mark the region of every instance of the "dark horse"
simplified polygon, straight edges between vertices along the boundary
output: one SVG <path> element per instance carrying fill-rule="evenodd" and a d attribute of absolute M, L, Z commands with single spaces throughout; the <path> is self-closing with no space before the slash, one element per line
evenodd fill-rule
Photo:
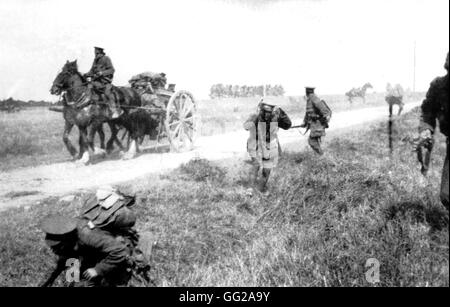
<path fill-rule="evenodd" d="M 76 61 L 71 62 L 67 61 L 60 72 L 55 79 L 50 91 L 54 95 L 59 95 L 64 93 L 63 106 L 63 114 L 65 121 L 65 128 L 63 140 L 72 156 L 76 156 L 76 150 L 68 138 L 71 129 L 75 124 L 79 129 L 80 136 L 79 145 L 79 161 L 85 164 L 89 162 L 89 149 L 95 152 L 94 143 L 95 132 L 100 130 L 104 122 L 114 123 L 111 117 L 111 111 L 106 103 L 96 103 L 96 101 L 85 101 L 84 97 L 88 97 L 88 86 L 83 76 L 79 73 Z M 137 107 L 141 106 L 141 99 L 138 93 L 131 88 L 114 86 L 112 92 L 119 105 L 125 107 Z M 118 142 L 116 125 L 110 125 L 111 131 L 111 137 L 108 141 L 107 146 L 107 150 L 112 150 L 114 141 Z M 136 139 L 132 133 L 132 141 L 129 149 L 123 158 L 133 158 L 137 150 Z M 125 114 L 116 120 L 123 120 L 122 117 L 127 115 L 127 110 L 125 110 Z M 89 135 L 87 130 L 90 125 L 91 129 Z"/>

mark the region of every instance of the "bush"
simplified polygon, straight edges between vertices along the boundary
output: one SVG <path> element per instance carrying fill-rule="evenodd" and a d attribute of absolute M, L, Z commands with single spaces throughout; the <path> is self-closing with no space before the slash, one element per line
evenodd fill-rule
<path fill-rule="evenodd" d="M 226 171 L 218 166 L 209 161 L 205 159 L 194 159 L 185 164 L 184 164 L 179 167 L 179 171 L 183 174 L 186 175 L 191 179 L 198 182 L 204 182 L 208 181 L 219 182 L 223 182 L 226 174 Z"/>

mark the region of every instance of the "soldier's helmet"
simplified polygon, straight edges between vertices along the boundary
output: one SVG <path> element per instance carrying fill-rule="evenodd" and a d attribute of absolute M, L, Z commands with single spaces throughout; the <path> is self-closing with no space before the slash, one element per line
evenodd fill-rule
<path fill-rule="evenodd" d="M 447 54 L 446 62 L 445 63 L 444 67 L 448 72 L 449 68 L 449 54 Z"/>
<path fill-rule="evenodd" d="M 272 112 L 275 107 L 275 105 L 271 104 L 268 103 L 263 101 L 263 99 L 261 99 L 261 100 L 258 106 L 259 106 L 260 110 L 267 112 Z"/>
<path fill-rule="evenodd" d="M 70 238 L 76 234 L 77 224 L 77 219 L 64 216 L 60 215 L 49 215 L 42 220 L 41 225 L 41 229 L 46 233 L 45 242 L 50 246 L 55 246 L 66 240 Z"/>

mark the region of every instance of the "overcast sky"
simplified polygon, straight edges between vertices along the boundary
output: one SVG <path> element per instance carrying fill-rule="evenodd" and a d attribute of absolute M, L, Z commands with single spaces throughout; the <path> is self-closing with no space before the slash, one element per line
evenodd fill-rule
<path fill-rule="evenodd" d="M 449 0 L 300 0 L 296 1 L 256 0 L 115 0 L 0 0 L 0 100 L 10 96 L 26 100 L 57 99 L 49 94 L 50 85 L 66 60 L 78 60 L 80 70 L 86 73 L 93 61 L 93 45 L 101 45 L 111 58 L 116 69 L 114 84 L 125 85 L 132 75 L 146 71 L 166 72 L 170 83 L 177 83 L 177 87 L 189 90 L 200 99 L 206 97 L 212 84 L 219 83 L 256 85 L 264 83 L 282 84 L 290 95 L 302 94 L 304 85 L 315 85 L 319 94 L 343 93 L 352 87 L 359 86 L 368 81 L 374 85 L 376 91 L 384 91 L 387 82 L 400 83 L 406 88 L 413 85 L 413 46 L 417 42 L 416 90 L 425 90 L 435 76 L 444 74 L 443 64 L 449 48 Z"/>

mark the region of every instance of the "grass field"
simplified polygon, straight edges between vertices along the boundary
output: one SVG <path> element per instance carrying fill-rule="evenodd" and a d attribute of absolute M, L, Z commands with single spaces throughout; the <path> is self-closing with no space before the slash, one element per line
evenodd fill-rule
<path fill-rule="evenodd" d="M 240 161 L 223 161 L 218 164 L 203 160 L 195 160 L 161 177 L 150 177 L 125 184 L 121 188 L 137 194 L 138 228 L 152 243 L 151 264 L 152 283 L 156 286 L 444 286 L 449 286 L 449 246 L 448 213 L 440 204 L 438 196 L 440 176 L 445 150 L 444 138 L 439 135 L 434 151 L 431 171 L 427 180 L 420 175 L 419 167 L 406 139 L 417 130 L 418 110 L 405 115 L 395 122 L 395 155 L 390 159 L 386 146 L 385 124 L 374 124 L 365 131 L 352 132 L 326 142 L 326 155 L 319 159 L 309 151 L 286 154 L 281 160 L 270 181 L 270 196 L 248 195 L 245 191 L 248 186 L 247 165 Z M 43 235 L 37 225 L 44 215 L 57 212 L 75 216 L 80 208 L 79 200 L 71 204 L 52 198 L 30 208 L 20 208 L 4 211 L 0 217 L 0 286 L 29 286 L 38 284 L 54 260 L 43 240 Z M 379 262 L 380 282 L 373 284 L 367 281 L 366 274 L 370 268 L 365 265 L 373 257 Z"/>
<path fill-rule="evenodd" d="M 62 136 L 64 125 L 62 114 L 53 112 L 45 108 L 28 108 L 18 113 L 0 113 L 0 171 L 10 170 L 14 168 L 61 162 L 71 159 L 62 141 Z M 241 129 L 243 123 L 251 112 L 254 112 L 258 102 L 258 98 L 241 98 L 239 99 L 203 100 L 198 102 L 199 127 L 199 134 L 203 136 L 219 134 Z M 323 96 L 334 112 L 371 106 L 386 105 L 383 94 L 368 94 L 365 105 L 361 100 L 356 100 L 351 106 L 344 96 Z M 268 100 L 283 107 L 294 121 L 301 121 L 304 115 L 305 103 L 302 97 L 269 97 Z M 71 137 L 72 143 L 77 146 L 78 142 L 78 131 L 74 127 Z M 423 94 L 412 95 L 406 100 L 416 100 L 421 98 Z M 108 129 L 105 125 L 105 131 L 109 136 Z"/>

